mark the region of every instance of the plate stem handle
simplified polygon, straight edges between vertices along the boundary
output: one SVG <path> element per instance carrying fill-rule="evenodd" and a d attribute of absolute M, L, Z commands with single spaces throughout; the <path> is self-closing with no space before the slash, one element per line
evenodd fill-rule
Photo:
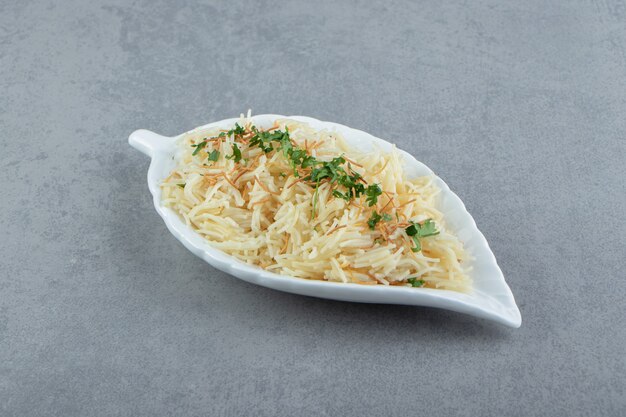
<path fill-rule="evenodd" d="M 148 130 L 140 129 L 140 130 L 133 131 L 129 137 L 129 144 L 133 147 L 149 157 L 153 157 L 156 151 L 166 148 L 170 143 L 171 145 L 173 139 L 168 137 L 162 136 Z"/>

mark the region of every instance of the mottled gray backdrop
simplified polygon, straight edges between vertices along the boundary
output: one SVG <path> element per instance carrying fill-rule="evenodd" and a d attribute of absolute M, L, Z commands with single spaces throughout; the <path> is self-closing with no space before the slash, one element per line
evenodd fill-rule
<path fill-rule="evenodd" d="M 0 0 L 0 416 L 368 416 L 626 416 L 626 261 L 626 5 L 623 0 L 549 1 L 336 1 L 266 2 L 32 1 Z M 524 324 L 517 330 L 451 312 L 415 307 L 349 304 L 285 294 L 249 285 L 215 270 L 188 252 L 170 235 L 153 209 L 145 181 L 148 159 L 127 146 L 128 133 L 142 127 L 171 136 L 204 123 L 238 115 L 250 107 L 256 113 L 300 114 L 346 124 L 398 143 L 441 175 L 464 201 L 493 248 L 521 309 Z"/>

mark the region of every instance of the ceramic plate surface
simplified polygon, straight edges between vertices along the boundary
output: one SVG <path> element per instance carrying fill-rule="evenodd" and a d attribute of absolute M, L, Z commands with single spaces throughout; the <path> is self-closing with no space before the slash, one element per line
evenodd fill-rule
<path fill-rule="evenodd" d="M 473 281 L 473 291 L 467 294 L 446 290 L 378 285 L 374 286 L 303 279 L 279 275 L 245 263 L 213 247 L 203 238 L 184 223 L 177 213 L 161 205 L 161 183 L 175 166 L 174 157 L 177 152 L 176 141 L 181 136 L 167 137 L 145 130 L 137 130 L 129 136 L 130 145 L 152 158 L 147 177 L 155 208 L 172 234 L 188 249 L 214 267 L 248 282 L 274 289 L 304 295 L 346 301 L 372 303 L 416 305 L 442 308 L 496 321 L 512 327 L 520 327 L 521 315 L 510 290 L 487 242 L 462 202 L 438 176 L 434 181 L 441 190 L 439 208 L 444 216 L 448 229 L 459 237 L 473 258 L 470 275 Z M 301 116 L 289 116 L 288 118 L 307 123 L 317 130 L 325 129 L 341 133 L 349 144 L 363 151 L 390 150 L 392 145 L 367 133 L 338 124 Z M 399 151 L 403 155 L 406 175 L 410 178 L 432 174 L 431 170 L 408 153 Z M 252 118 L 254 124 L 265 128 L 270 127 L 276 118 L 287 118 L 280 115 L 257 115 Z M 239 119 L 233 118 L 205 125 L 193 130 L 215 127 L 230 129 Z"/>

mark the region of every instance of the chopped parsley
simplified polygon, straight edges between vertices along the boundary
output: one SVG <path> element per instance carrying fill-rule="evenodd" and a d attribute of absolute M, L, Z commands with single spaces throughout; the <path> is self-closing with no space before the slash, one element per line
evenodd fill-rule
<path fill-rule="evenodd" d="M 415 246 L 412 249 L 413 252 L 420 252 L 422 247 L 419 239 L 427 237 L 436 235 L 440 233 L 436 228 L 435 222 L 430 219 L 428 219 L 421 224 L 410 221 L 411 225 L 405 229 L 408 236 L 412 237 Z"/>
<path fill-rule="evenodd" d="M 379 185 L 375 184 L 373 185 L 369 185 L 365 191 L 366 196 L 366 200 L 368 203 L 370 207 L 376 204 L 379 196 L 382 194 L 382 190 Z"/>
<path fill-rule="evenodd" d="M 365 187 L 360 181 L 361 175 L 350 169 L 351 173 L 350 175 L 341 165 L 347 161 L 341 156 L 335 158 L 330 161 L 317 161 L 314 157 L 310 156 L 302 160 L 302 166 L 314 166 L 309 175 L 302 179 L 306 181 L 314 181 L 316 184 L 316 196 L 317 190 L 321 181 L 326 180 L 332 185 L 341 185 L 346 189 L 343 192 L 337 189 L 332 191 L 332 196 L 343 199 L 349 202 L 354 198 L 357 198 L 366 191 Z M 312 212 L 315 214 L 315 210 Z"/>
<path fill-rule="evenodd" d="M 315 217 L 316 213 L 316 209 L 318 198 L 319 184 L 319 180 L 316 185 L 315 190 L 313 197 L 312 208 L 312 218 Z"/>
<path fill-rule="evenodd" d="M 315 161 L 310 162 L 311 166 L 320 165 L 312 168 L 310 175 L 304 178 L 303 180 L 317 182 L 327 179 L 331 182 L 337 182 L 343 175 L 347 175 L 341 165 L 341 164 L 345 163 L 345 159 L 341 156 L 329 161 Z"/>
<path fill-rule="evenodd" d="M 203 141 L 197 144 L 192 145 L 190 146 L 195 147 L 195 149 L 192 154 L 194 156 L 202 149 L 206 146 L 208 142 L 205 140 L 203 140 Z"/>
<path fill-rule="evenodd" d="M 370 218 L 367 223 L 370 229 L 374 230 L 376 226 L 381 220 L 386 221 L 391 221 L 392 219 L 391 215 L 390 215 L 386 213 L 380 214 L 375 210 L 374 210 Z"/>
<path fill-rule="evenodd" d="M 181 184 L 176 184 L 177 186 L 184 189 L 184 188 L 186 184 L 187 183 L 183 183 Z"/>
<path fill-rule="evenodd" d="M 234 128 L 229 130 L 230 131 L 222 132 L 217 136 L 220 137 L 225 137 L 233 135 L 234 136 L 242 136 L 245 132 L 245 128 L 236 123 Z"/>
<path fill-rule="evenodd" d="M 236 143 L 233 143 L 232 146 L 233 155 L 227 155 L 226 158 L 231 159 L 236 163 L 237 163 L 242 159 L 242 155 L 241 152 Z"/>
<path fill-rule="evenodd" d="M 254 125 L 251 131 L 255 134 L 250 140 L 250 146 L 257 146 L 266 153 L 271 152 L 274 148 L 271 141 L 281 141 L 284 134 L 286 134 L 288 139 L 288 132 L 275 131 L 274 133 L 269 132 L 265 131 L 259 131 Z"/>
<path fill-rule="evenodd" d="M 296 177 L 299 177 L 299 173 L 297 171 L 297 167 L 306 168 L 313 167 L 319 163 L 316 158 L 312 156 L 307 154 L 305 150 L 296 148 L 290 148 L 287 154 L 288 159 Z"/>
<path fill-rule="evenodd" d="M 414 278 L 410 278 L 406 281 L 413 287 L 422 287 L 425 283 L 425 281 L 421 279 Z"/>
<path fill-rule="evenodd" d="M 219 151 L 215 150 L 214 150 L 208 154 L 208 160 L 211 161 L 215 162 L 218 161 L 220 153 Z"/>
<path fill-rule="evenodd" d="M 237 135 L 239 136 L 244 134 L 245 133 L 245 129 L 237 123 L 235 124 L 235 128 L 231 130 L 232 134 Z"/>

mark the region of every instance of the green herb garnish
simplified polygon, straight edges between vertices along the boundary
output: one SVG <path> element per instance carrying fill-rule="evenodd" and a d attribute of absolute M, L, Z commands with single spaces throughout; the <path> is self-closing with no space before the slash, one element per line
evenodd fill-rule
<path fill-rule="evenodd" d="M 413 287 L 422 287 L 425 283 L 425 281 L 421 279 L 414 278 L 410 278 L 406 281 Z"/>
<path fill-rule="evenodd" d="M 216 162 L 219 158 L 220 152 L 216 150 L 214 150 L 208 154 L 208 160 L 211 161 Z"/>
<path fill-rule="evenodd" d="M 187 183 L 183 183 L 181 184 L 176 184 L 177 186 L 184 189 L 184 188 L 186 184 Z"/>
<path fill-rule="evenodd" d="M 297 170 L 298 165 L 303 168 L 313 167 L 319 163 L 316 158 L 307 154 L 305 150 L 296 148 L 291 148 L 288 152 L 287 158 L 291 165 L 294 172 L 294 176 L 299 177 Z"/>
<path fill-rule="evenodd" d="M 234 128 L 230 131 L 228 131 L 232 134 L 240 136 L 244 134 L 245 133 L 245 129 L 237 123 L 236 123 Z"/>
<path fill-rule="evenodd" d="M 385 213 L 381 215 L 375 210 L 374 210 L 370 218 L 367 223 L 371 230 L 374 230 L 376 225 L 382 220 L 385 221 L 391 221 L 392 219 L 391 215 Z"/>
<path fill-rule="evenodd" d="M 257 146 L 262 149 L 265 153 L 269 153 L 274 149 L 271 142 L 274 140 L 280 140 L 283 132 L 278 131 L 278 135 L 263 131 L 259 131 L 254 125 L 251 130 L 256 134 L 250 139 L 249 146 Z"/>
<path fill-rule="evenodd" d="M 195 147 L 195 149 L 192 153 L 193 157 L 194 156 L 202 149 L 206 146 L 208 142 L 205 140 L 203 140 L 203 141 L 197 144 L 192 145 L 190 146 Z"/>
<path fill-rule="evenodd" d="M 241 152 L 236 143 L 233 143 L 232 146 L 233 155 L 227 155 L 226 158 L 231 159 L 236 163 L 237 163 L 242 159 L 242 155 Z"/>
<path fill-rule="evenodd" d="M 318 197 L 319 185 L 319 180 L 316 185 L 315 190 L 313 197 L 312 210 L 312 218 L 314 218 L 316 214 L 316 209 Z"/>
<path fill-rule="evenodd" d="M 341 176 L 346 173 L 340 165 L 346 162 L 343 157 L 337 157 L 330 161 L 319 161 L 314 165 L 321 165 L 312 169 L 310 175 L 303 179 L 309 181 L 318 182 L 327 179 L 331 182 L 335 182 Z"/>
<path fill-rule="evenodd" d="M 439 234 L 440 232 L 436 230 L 436 226 L 435 222 L 430 219 L 428 219 L 421 224 L 410 221 L 411 225 L 405 229 L 408 236 L 412 237 L 415 245 L 412 249 L 413 252 L 420 252 L 422 247 L 419 239 Z"/>
<path fill-rule="evenodd" d="M 235 123 L 235 127 L 234 128 L 224 132 L 222 132 L 217 136 L 220 137 L 224 137 L 233 135 L 234 136 L 240 136 L 244 134 L 245 133 L 245 129 L 237 123 Z"/>
<path fill-rule="evenodd" d="M 376 204 L 379 196 L 382 194 L 382 190 L 379 185 L 375 184 L 367 187 L 365 191 L 366 197 L 366 202 L 367 200 L 369 206 L 372 206 Z"/>

